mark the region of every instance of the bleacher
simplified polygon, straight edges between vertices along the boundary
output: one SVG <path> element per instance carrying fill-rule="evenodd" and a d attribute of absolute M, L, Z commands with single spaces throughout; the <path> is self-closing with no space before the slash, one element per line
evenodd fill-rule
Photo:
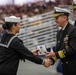
<path fill-rule="evenodd" d="M 55 46 L 56 44 L 56 34 L 58 29 L 55 22 L 53 15 L 53 12 L 55 11 L 53 11 L 39 15 L 35 15 L 37 16 L 30 17 L 23 19 L 22 18 L 21 25 L 21 29 L 19 35 L 18 33 L 19 37 L 20 38 L 23 40 L 25 46 L 30 50 L 31 50 L 35 49 L 37 45 L 46 45 L 47 48 L 51 48 Z M 66 6 L 67 9 L 71 10 L 71 6 Z M 72 17 L 72 13 L 69 18 L 71 21 Z"/>
<path fill-rule="evenodd" d="M 23 40 L 25 46 L 30 50 L 35 49 L 37 45 L 46 45 L 47 48 L 50 48 L 56 45 L 56 34 L 58 29 L 56 25 L 55 24 L 53 14 L 53 10 L 52 12 L 44 13 L 46 14 L 38 15 L 33 17 L 27 18 L 22 20 L 21 25 L 21 29 L 19 35 L 18 33 L 19 37 L 20 38 Z"/>

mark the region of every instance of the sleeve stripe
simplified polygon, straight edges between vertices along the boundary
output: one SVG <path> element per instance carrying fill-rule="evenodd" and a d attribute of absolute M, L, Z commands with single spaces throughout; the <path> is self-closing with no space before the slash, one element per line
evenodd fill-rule
<path fill-rule="evenodd" d="M 64 54 L 63 50 L 59 51 L 58 50 L 58 54 L 60 58 L 65 58 L 65 54 Z"/>
<path fill-rule="evenodd" d="M 50 59 L 52 60 L 52 64 L 50 65 L 52 65 L 56 62 L 57 58 L 55 57 L 51 57 Z"/>
<path fill-rule="evenodd" d="M 56 63 L 57 58 L 56 57 L 52 57 L 52 58 Z"/>

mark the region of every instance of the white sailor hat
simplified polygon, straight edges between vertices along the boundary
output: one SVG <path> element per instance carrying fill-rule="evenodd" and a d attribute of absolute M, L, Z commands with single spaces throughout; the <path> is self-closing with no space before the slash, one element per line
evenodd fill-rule
<path fill-rule="evenodd" d="M 11 17 L 6 17 L 4 18 L 5 22 L 12 22 L 16 23 L 20 22 L 20 17 L 10 16 Z"/>
<path fill-rule="evenodd" d="M 73 3 L 73 7 L 71 8 L 76 9 L 76 1 L 74 0 Z"/>
<path fill-rule="evenodd" d="M 72 13 L 68 10 L 64 8 L 56 7 L 54 7 L 55 11 L 54 13 L 54 17 L 61 16 L 59 15 L 64 15 L 69 16 L 70 13 Z"/>

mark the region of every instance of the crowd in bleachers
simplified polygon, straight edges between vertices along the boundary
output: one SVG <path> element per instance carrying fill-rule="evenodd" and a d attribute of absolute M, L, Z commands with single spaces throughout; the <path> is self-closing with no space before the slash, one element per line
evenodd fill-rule
<path fill-rule="evenodd" d="M 40 14 L 45 13 L 50 11 L 55 7 L 53 6 L 57 6 L 61 4 L 62 5 L 71 5 L 73 0 L 57 0 L 53 2 L 52 1 L 46 2 L 48 3 L 41 1 L 43 2 L 32 3 L 20 5 L 8 5 L 2 6 L 1 4 L 0 9 L 0 19 L 1 19 L 6 16 L 14 15 L 18 17 L 24 18 L 25 17 L 29 17 Z"/>

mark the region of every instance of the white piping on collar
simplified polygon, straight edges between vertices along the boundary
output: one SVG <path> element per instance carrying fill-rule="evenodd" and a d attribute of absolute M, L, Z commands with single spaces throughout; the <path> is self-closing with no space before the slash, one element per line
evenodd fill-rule
<path fill-rule="evenodd" d="M 17 37 L 18 36 L 13 36 L 9 41 L 7 45 L 5 44 L 0 43 L 0 47 L 1 46 L 8 48 L 13 39 Z"/>

